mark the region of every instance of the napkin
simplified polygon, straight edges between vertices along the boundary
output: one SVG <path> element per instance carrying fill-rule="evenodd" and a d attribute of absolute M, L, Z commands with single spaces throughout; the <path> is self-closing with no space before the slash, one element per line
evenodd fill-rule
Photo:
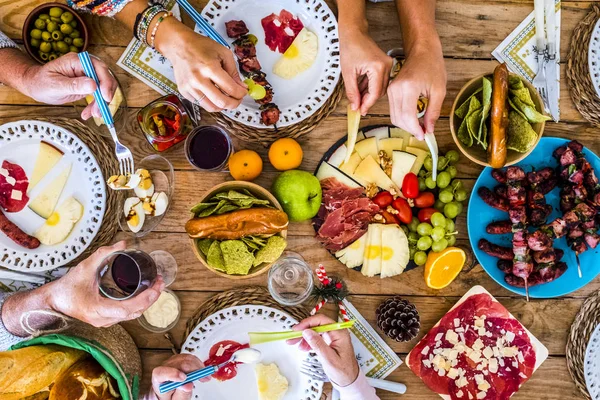
<path fill-rule="evenodd" d="M 509 70 L 532 83 L 538 69 L 537 53 L 534 50 L 536 46 L 536 33 L 534 11 L 532 11 L 518 26 L 496 49 L 492 51 L 492 54 L 498 61 L 506 63 Z M 561 16 L 561 0 L 555 0 L 556 10 L 556 30 L 554 34 L 556 35 L 557 59 L 557 75 L 560 79 L 560 42 Z"/>

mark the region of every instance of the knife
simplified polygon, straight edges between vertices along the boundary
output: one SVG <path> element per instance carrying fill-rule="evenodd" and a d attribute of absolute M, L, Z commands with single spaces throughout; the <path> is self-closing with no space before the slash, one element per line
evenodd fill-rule
<path fill-rule="evenodd" d="M 557 42 L 556 23 L 556 17 L 555 0 L 545 0 L 546 27 L 547 33 L 547 40 L 548 60 L 546 63 L 545 68 L 547 83 L 548 100 L 550 112 L 554 121 L 558 122 L 560 118 L 559 98 L 558 65 L 556 46 Z"/>

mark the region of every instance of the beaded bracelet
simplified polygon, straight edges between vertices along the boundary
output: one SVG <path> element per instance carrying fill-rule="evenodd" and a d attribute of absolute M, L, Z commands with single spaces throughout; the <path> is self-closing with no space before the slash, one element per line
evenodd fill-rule
<path fill-rule="evenodd" d="M 160 24 L 167 18 L 174 15 L 173 14 L 172 12 L 165 12 L 158 18 L 157 22 L 152 31 L 150 41 L 150 47 L 155 50 L 155 40 L 158 29 Z"/>
<path fill-rule="evenodd" d="M 138 40 L 141 40 L 138 34 L 139 29 L 139 25 L 141 21 L 143 14 L 152 6 L 149 6 L 141 12 L 137 14 L 134 24 L 133 29 L 133 33 L 134 37 Z"/>
<path fill-rule="evenodd" d="M 158 4 L 148 8 L 142 13 L 142 17 L 138 26 L 137 32 L 137 36 L 141 42 L 149 46 L 148 39 L 148 30 L 151 24 L 151 22 L 160 12 L 167 12 L 162 5 Z"/>

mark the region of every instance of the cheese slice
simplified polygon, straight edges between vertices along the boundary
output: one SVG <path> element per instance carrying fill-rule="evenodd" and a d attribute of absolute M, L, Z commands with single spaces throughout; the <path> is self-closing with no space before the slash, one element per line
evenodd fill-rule
<path fill-rule="evenodd" d="M 365 131 L 365 137 L 369 138 L 374 137 L 380 140 L 385 138 L 389 138 L 389 130 L 388 126 L 383 126 L 381 127 L 375 128 L 367 131 L 366 133 Z"/>
<path fill-rule="evenodd" d="M 357 134 L 357 142 L 364 140 L 366 138 L 363 132 L 361 131 L 360 130 Z M 346 146 L 348 146 L 348 141 L 347 141 L 343 144 Z"/>
<path fill-rule="evenodd" d="M 31 191 L 43 178 L 61 159 L 63 156 L 63 152 L 47 142 L 42 141 L 39 146 L 39 150 L 31 177 L 29 183 L 28 191 Z"/>
<path fill-rule="evenodd" d="M 429 149 L 425 140 L 421 141 L 420 141 L 413 136 L 412 135 L 409 139 L 407 146 L 415 148 L 418 148 L 427 151 L 429 151 Z"/>
<path fill-rule="evenodd" d="M 329 158 L 328 162 L 332 165 L 337 168 L 339 168 L 346 158 L 348 147 L 347 149 L 346 145 L 341 145 L 340 147 L 333 152 Z"/>
<path fill-rule="evenodd" d="M 326 162 L 322 162 L 316 174 L 317 179 L 320 181 L 329 178 L 335 178 L 340 182 L 352 188 L 358 188 L 362 186 L 359 183 L 343 172 Z"/>
<path fill-rule="evenodd" d="M 388 190 L 392 189 L 399 193 L 398 187 L 385 173 L 380 167 L 373 157 L 369 155 L 368 157 L 363 160 L 356 169 L 353 175 L 361 182 L 373 184 L 384 190 Z"/>
<path fill-rule="evenodd" d="M 390 129 L 390 137 L 395 138 L 402 138 L 403 140 L 403 145 L 404 147 L 400 150 L 405 150 L 406 146 L 408 145 L 409 141 L 412 136 L 411 134 L 399 128 L 395 127 L 391 128 Z"/>
<path fill-rule="evenodd" d="M 32 200 L 28 206 L 30 209 L 43 218 L 48 219 L 53 213 L 57 203 L 70 175 L 72 164 L 69 164 L 49 185 L 45 187 L 41 193 L 37 197 Z"/>
<path fill-rule="evenodd" d="M 417 175 L 422 167 L 424 163 L 425 159 L 429 154 L 429 152 L 425 150 L 418 148 L 407 146 L 405 150 L 407 152 L 413 154 L 417 157 L 413 166 L 410 172 L 412 172 Z"/>
<path fill-rule="evenodd" d="M 384 139 L 380 139 L 378 144 L 378 148 L 380 151 L 384 151 L 389 158 L 392 158 L 394 151 L 399 151 L 403 150 L 403 146 L 404 140 L 401 138 L 388 138 Z"/>
<path fill-rule="evenodd" d="M 352 175 L 362 160 L 362 159 L 359 154 L 355 152 L 350 158 L 348 162 L 344 162 L 339 168 L 341 171 L 349 175 Z"/>
<path fill-rule="evenodd" d="M 391 277 L 402 273 L 408 264 L 410 260 L 408 239 L 403 230 L 397 224 L 390 224 L 386 225 L 382 225 L 382 239 L 381 254 L 382 258 L 381 271 L 381 278 Z"/>
<path fill-rule="evenodd" d="M 361 270 L 362 274 L 368 277 L 372 277 L 381 273 L 382 263 L 381 244 L 382 230 L 383 224 L 370 224 L 368 229 L 367 238 L 367 242 L 365 248 L 363 266 Z"/>
<path fill-rule="evenodd" d="M 402 187 L 403 182 L 406 175 L 411 171 L 416 160 L 417 156 L 404 151 L 393 151 L 392 162 L 392 168 L 391 179 L 398 187 Z"/>
<path fill-rule="evenodd" d="M 378 153 L 377 138 L 373 137 L 372 138 L 368 138 L 356 143 L 355 149 L 362 159 L 366 159 L 365 158 L 370 155 L 375 159 L 378 159 Z"/>

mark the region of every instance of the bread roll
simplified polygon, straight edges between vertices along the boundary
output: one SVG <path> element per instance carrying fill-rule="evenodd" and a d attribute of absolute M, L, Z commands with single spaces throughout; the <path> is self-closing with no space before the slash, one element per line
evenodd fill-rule
<path fill-rule="evenodd" d="M 491 112 L 490 127 L 489 143 L 487 148 L 488 162 L 492 168 L 501 168 L 505 165 L 507 153 L 506 140 L 506 128 L 508 124 L 508 110 L 507 106 L 508 86 L 508 80 L 509 74 L 506 64 L 503 63 L 496 67 L 493 77 L 493 82 Z"/>
<path fill-rule="evenodd" d="M 248 209 L 239 210 L 224 214 L 200 218 L 194 218 L 188 221 L 185 227 L 186 231 L 191 238 L 206 238 L 218 240 L 231 240 L 238 239 L 245 236 L 258 235 L 273 235 L 278 233 L 287 228 L 289 222 L 286 214 L 282 211 L 271 208 L 252 208 Z"/>

